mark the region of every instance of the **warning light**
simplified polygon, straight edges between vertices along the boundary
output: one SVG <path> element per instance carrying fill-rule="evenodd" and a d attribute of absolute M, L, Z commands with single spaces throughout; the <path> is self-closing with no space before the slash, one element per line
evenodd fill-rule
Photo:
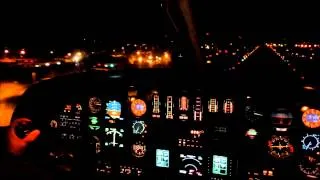
<path fill-rule="evenodd" d="M 258 134 L 256 130 L 254 129 L 250 129 L 246 132 L 246 136 L 250 138 L 248 139 L 254 139 L 257 135 Z"/>
<path fill-rule="evenodd" d="M 307 106 L 302 106 L 301 108 L 301 112 L 304 112 L 308 110 L 310 108 Z"/>

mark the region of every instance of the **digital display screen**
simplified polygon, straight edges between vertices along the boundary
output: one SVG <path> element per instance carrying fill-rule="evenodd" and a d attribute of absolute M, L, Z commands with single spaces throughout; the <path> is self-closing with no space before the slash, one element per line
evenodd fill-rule
<path fill-rule="evenodd" d="M 156 150 L 156 167 L 170 168 L 169 167 L 169 150 L 157 149 Z"/>
<path fill-rule="evenodd" d="M 123 129 L 111 128 L 105 128 L 106 138 L 105 146 L 110 147 L 116 147 L 123 148 L 124 146 L 122 141 L 123 139 L 124 134 L 124 130 Z"/>
<path fill-rule="evenodd" d="M 109 119 L 111 117 L 113 119 L 118 119 L 123 120 L 123 118 L 121 118 L 121 103 L 117 101 L 113 100 L 106 103 L 106 112 L 108 116 L 109 114 L 109 118 L 107 115 L 107 119 Z"/>
<path fill-rule="evenodd" d="M 90 116 L 89 119 L 89 125 L 88 125 L 90 130 L 95 131 L 100 129 L 99 121 L 98 117 L 92 116 Z"/>
<path fill-rule="evenodd" d="M 80 140 L 82 137 L 80 132 L 81 128 L 81 116 L 82 108 L 80 104 L 66 104 L 62 112 L 58 115 L 58 119 L 50 121 L 50 127 L 58 130 L 60 135 L 61 135 L 61 139 L 73 141 L 78 140 Z"/>
<path fill-rule="evenodd" d="M 224 156 L 213 155 L 212 168 L 212 173 L 216 175 L 221 175 L 225 176 L 228 175 L 228 157 Z"/>
<path fill-rule="evenodd" d="M 179 173 L 181 174 L 191 176 L 203 176 L 203 158 L 202 156 L 190 155 L 180 154 L 181 166 L 180 164 Z"/>

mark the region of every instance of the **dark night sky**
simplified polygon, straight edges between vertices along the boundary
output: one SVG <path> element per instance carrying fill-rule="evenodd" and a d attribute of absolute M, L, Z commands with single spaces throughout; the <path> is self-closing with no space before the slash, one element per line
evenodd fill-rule
<path fill-rule="evenodd" d="M 67 4 L 54 1 L 44 1 L 40 4 L 32 3 L 29 1 L 24 4 L 20 2 L 11 2 L 11 4 L 2 4 L 0 13 L 1 19 L 0 44 L 6 44 L 12 46 L 32 46 L 36 47 L 41 46 L 71 46 L 85 36 L 110 42 L 129 39 L 138 40 L 158 39 L 162 37 L 164 33 L 172 30 L 163 10 L 160 5 L 160 0 L 139 1 L 127 0 L 116 0 L 102 2 L 97 4 L 91 1 L 87 1 Z M 284 36 L 295 39 L 320 39 L 317 27 L 317 17 L 316 12 L 307 8 L 312 7 L 310 3 L 305 9 L 302 5 L 295 9 L 290 5 L 286 5 L 272 4 L 272 2 L 261 3 L 256 5 L 250 4 L 241 5 L 230 2 L 226 2 L 218 4 L 214 1 L 204 0 L 192 0 L 192 9 L 195 19 L 195 24 L 200 33 L 209 30 L 214 31 L 223 32 L 221 36 L 243 32 L 251 38 L 280 38 Z"/>
<path fill-rule="evenodd" d="M 129 39 L 135 36 L 135 38 L 149 38 L 152 36 L 157 37 L 160 33 L 162 29 L 164 19 L 160 3 L 147 3 L 144 7 L 142 3 L 135 3 L 130 1 L 109 4 L 109 6 L 105 6 L 106 3 L 97 4 L 88 2 L 81 5 L 79 1 L 76 5 L 54 4 L 46 3 L 46 5 L 27 7 L 8 5 L 5 12 L 1 12 L 1 16 L 3 17 L 2 24 L 3 33 L 1 33 L 0 38 L 5 42 L 16 42 L 20 44 L 21 42 L 35 44 L 48 44 L 53 43 L 62 44 L 78 40 L 85 36 L 95 38 L 111 40 L 117 39 Z"/>

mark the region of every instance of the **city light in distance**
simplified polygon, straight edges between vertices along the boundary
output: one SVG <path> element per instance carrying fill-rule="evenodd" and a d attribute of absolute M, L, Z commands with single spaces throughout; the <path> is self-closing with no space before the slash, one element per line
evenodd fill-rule
<path fill-rule="evenodd" d="M 169 64 L 171 61 L 171 54 L 168 52 L 160 52 L 160 53 L 149 51 L 143 51 L 139 50 L 134 52 L 129 56 L 129 62 L 130 64 L 145 65 L 151 66 L 158 65 L 169 65 Z"/>

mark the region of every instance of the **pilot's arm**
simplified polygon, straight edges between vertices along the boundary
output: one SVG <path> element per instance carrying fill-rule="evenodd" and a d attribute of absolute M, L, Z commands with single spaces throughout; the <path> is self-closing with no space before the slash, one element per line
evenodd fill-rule
<path fill-rule="evenodd" d="M 27 136 L 23 138 L 19 138 L 16 134 L 15 130 L 17 126 L 23 124 L 31 122 L 31 120 L 24 118 L 20 118 L 13 121 L 10 126 L 7 130 L 6 135 L 6 146 L 2 144 L 2 147 L 6 147 L 5 153 L 2 153 L 0 161 L 0 179 L 10 179 L 21 178 L 21 177 L 25 178 L 29 178 L 34 180 L 37 179 L 50 179 L 47 174 L 43 172 L 33 164 L 29 162 L 24 161 L 23 155 L 28 145 L 34 141 L 38 138 L 40 134 L 40 130 L 34 130 L 27 135 Z"/>

